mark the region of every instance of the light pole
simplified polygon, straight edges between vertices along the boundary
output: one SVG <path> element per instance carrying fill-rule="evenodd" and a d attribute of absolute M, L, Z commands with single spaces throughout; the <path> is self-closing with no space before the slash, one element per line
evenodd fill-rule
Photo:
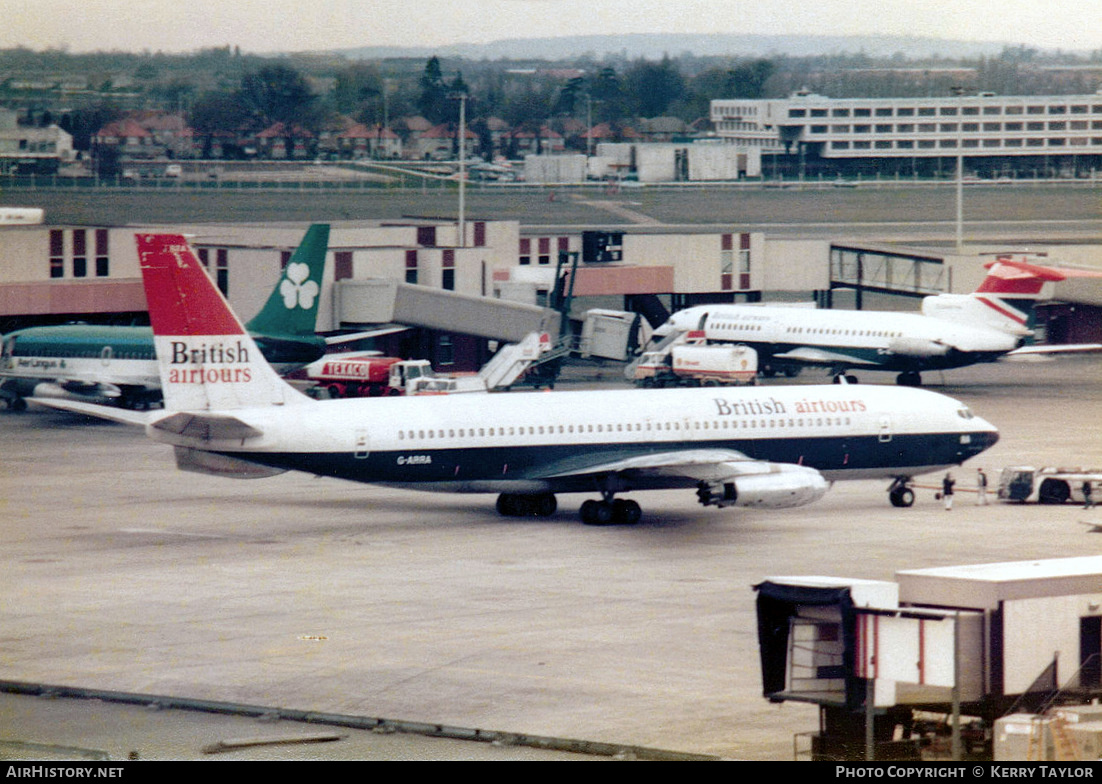
<path fill-rule="evenodd" d="M 449 96 L 460 101 L 459 122 L 459 139 L 458 148 L 459 162 L 458 175 L 459 179 L 458 188 L 458 215 L 457 226 L 459 235 L 458 240 L 459 247 L 465 247 L 466 243 L 465 214 L 465 186 L 466 182 L 465 147 L 465 136 L 466 132 L 465 111 L 467 96 L 466 92 L 458 91 Z"/>
<path fill-rule="evenodd" d="M 964 87 L 952 87 L 952 91 L 957 97 L 958 122 L 957 145 L 956 191 L 956 251 L 958 255 L 962 253 L 963 247 L 963 138 L 964 128 L 963 101 Z"/>

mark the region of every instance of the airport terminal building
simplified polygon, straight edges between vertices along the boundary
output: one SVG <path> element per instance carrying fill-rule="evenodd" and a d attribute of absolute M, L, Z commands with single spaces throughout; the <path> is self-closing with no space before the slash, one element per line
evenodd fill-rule
<path fill-rule="evenodd" d="M 759 148 L 770 159 L 763 163 L 763 175 L 820 177 L 865 175 L 933 177 L 954 175 L 958 156 L 963 158 L 965 175 L 987 178 L 1010 177 L 1085 177 L 1102 170 L 1102 94 L 1053 96 L 1002 96 L 991 94 L 891 99 L 853 98 L 841 99 L 801 92 L 780 100 L 716 100 L 711 103 L 711 120 L 718 136 L 728 143 Z"/>

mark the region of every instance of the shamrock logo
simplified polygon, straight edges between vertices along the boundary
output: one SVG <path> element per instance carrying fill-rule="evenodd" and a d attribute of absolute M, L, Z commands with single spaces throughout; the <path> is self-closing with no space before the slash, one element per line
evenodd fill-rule
<path fill-rule="evenodd" d="M 285 277 L 280 286 L 280 291 L 286 308 L 291 309 L 300 306 L 305 309 L 311 309 L 319 292 L 319 287 L 317 283 L 308 279 L 310 270 L 308 265 L 304 263 L 292 263 L 287 266 Z"/>

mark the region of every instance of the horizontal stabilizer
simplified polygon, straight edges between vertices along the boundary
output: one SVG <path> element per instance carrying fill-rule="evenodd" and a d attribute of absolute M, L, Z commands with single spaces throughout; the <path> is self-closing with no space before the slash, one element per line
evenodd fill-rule
<path fill-rule="evenodd" d="M 257 478 L 264 478 L 284 473 L 284 470 L 265 467 L 225 455 L 177 446 L 175 452 L 177 468 L 181 470 L 196 473 L 242 479 Z"/>
<path fill-rule="evenodd" d="M 1042 354 L 1073 353 L 1081 353 L 1102 352 L 1102 344 L 1092 343 L 1088 344 L 1052 344 L 1023 346 L 1008 353 L 1007 357 Z"/>
<path fill-rule="evenodd" d="M 30 401 L 48 407 L 87 415 L 128 425 L 144 426 L 149 423 L 151 413 L 146 411 L 139 411 L 62 398 L 42 397 L 30 397 Z"/>
<path fill-rule="evenodd" d="M 189 413 L 180 412 L 172 414 L 153 423 L 152 426 L 156 429 L 176 434 L 187 438 L 205 441 L 232 440 L 241 440 L 262 436 L 262 431 L 233 416 L 209 414 Z"/>

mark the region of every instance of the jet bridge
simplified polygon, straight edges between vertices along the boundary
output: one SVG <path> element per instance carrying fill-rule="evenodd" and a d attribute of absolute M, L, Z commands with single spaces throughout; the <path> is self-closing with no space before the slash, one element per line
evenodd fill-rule
<path fill-rule="evenodd" d="M 560 314 L 554 310 L 537 306 L 497 299 L 463 294 L 432 287 L 403 283 L 389 279 L 345 279 L 337 282 L 334 288 L 334 304 L 335 320 L 343 329 L 357 329 L 379 324 L 399 324 L 479 337 L 510 343 L 519 343 L 532 333 L 559 334 Z"/>

